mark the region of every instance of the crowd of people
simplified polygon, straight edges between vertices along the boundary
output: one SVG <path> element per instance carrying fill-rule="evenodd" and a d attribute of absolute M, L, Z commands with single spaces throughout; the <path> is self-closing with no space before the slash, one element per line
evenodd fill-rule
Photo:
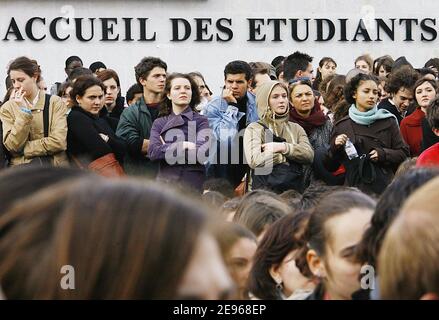
<path fill-rule="evenodd" d="M 85 69 L 81 57 L 71 56 L 65 62 L 66 80 L 47 87 L 38 62 L 28 57 L 16 57 L 7 66 L 6 95 L 0 104 L 0 288 L 5 299 L 219 299 L 320 300 L 381 299 L 439 299 L 439 204 L 434 200 L 439 194 L 439 58 L 433 58 L 417 69 L 403 56 L 395 60 L 387 55 L 373 60 L 368 53 L 353 60 L 353 68 L 346 74 L 337 73 L 336 57 L 325 57 L 320 60 L 314 77 L 313 57 L 297 51 L 287 56 L 278 56 L 270 62 L 231 61 L 223 68 L 224 87 L 219 96 L 213 95 L 201 72 L 169 72 L 166 62 L 157 57 L 144 57 L 134 68 L 135 81 L 123 97 L 118 73 L 98 60 Z"/>

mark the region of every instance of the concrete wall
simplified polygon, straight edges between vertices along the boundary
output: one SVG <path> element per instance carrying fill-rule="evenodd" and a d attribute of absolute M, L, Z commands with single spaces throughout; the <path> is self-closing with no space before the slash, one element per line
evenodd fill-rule
<path fill-rule="evenodd" d="M 304 51 L 315 57 L 315 64 L 324 56 L 331 56 L 337 61 L 340 74 L 352 69 L 355 56 L 368 52 L 375 58 L 388 53 L 395 58 L 404 54 L 415 67 L 421 66 L 428 58 L 439 55 L 438 41 L 422 41 L 422 37 L 432 39 L 434 31 L 422 30 L 420 25 L 413 25 L 413 41 L 405 41 L 406 27 L 398 19 L 415 18 L 421 20 L 427 18 L 434 19 L 439 5 L 437 1 L 431 0 L 416 1 L 378 0 L 361 1 L 321 0 L 306 1 L 300 0 L 206 0 L 88 1 L 0 1 L 0 96 L 5 92 L 3 81 L 6 75 L 6 67 L 9 61 L 18 56 L 25 55 L 35 58 L 40 64 L 48 84 L 65 79 L 64 62 L 69 55 L 80 55 L 86 66 L 97 60 L 101 60 L 120 74 L 123 94 L 134 81 L 133 66 L 144 56 L 159 56 L 168 63 L 169 71 L 189 72 L 195 70 L 202 72 L 213 91 L 218 93 L 223 80 L 222 72 L 225 64 L 231 60 L 240 59 L 250 61 L 271 61 L 276 55 L 286 55 L 296 50 Z M 298 19 L 299 35 L 304 35 L 304 19 L 326 18 L 332 20 L 336 26 L 334 39 L 326 42 L 316 42 L 317 28 L 315 20 L 310 21 L 309 40 L 302 42 L 294 41 L 291 36 L 291 27 L 289 19 Z M 281 25 L 279 34 L 282 41 L 273 41 L 273 25 L 262 25 L 258 37 L 266 36 L 265 41 L 249 42 L 249 18 L 287 18 L 287 26 Z M 82 42 L 75 38 L 75 30 L 72 26 L 74 18 L 93 18 L 97 18 L 95 22 L 95 38 L 88 42 Z M 172 26 L 170 18 L 184 18 L 190 22 L 193 30 L 188 40 L 180 42 L 172 42 Z M 149 18 L 146 24 L 146 38 L 156 34 L 155 41 L 123 41 L 125 33 L 124 17 L 132 18 L 132 38 L 137 39 L 140 34 L 137 18 Z M 360 41 L 339 41 L 341 31 L 337 19 L 348 18 L 346 38 L 353 40 L 359 21 L 363 19 L 373 41 L 364 41 L 362 36 L 356 38 Z M 111 42 L 100 41 L 102 34 L 102 26 L 99 18 L 118 17 L 118 22 L 114 27 L 114 34 L 120 34 L 119 41 Z M 196 35 L 194 18 L 210 18 L 214 21 L 205 36 L 213 35 L 213 42 L 195 42 Z M 58 26 L 58 33 L 63 36 L 71 34 L 68 40 L 61 42 L 51 39 L 48 25 L 56 17 L 70 18 L 71 25 Z M 387 22 L 395 18 L 395 40 L 391 40 L 385 33 L 381 32 L 381 41 L 376 41 L 377 31 L 374 18 L 380 18 Z M 216 36 L 227 38 L 225 33 L 216 28 L 215 21 L 221 18 L 232 19 L 233 39 L 227 42 L 217 41 Z M 48 36 L 42 41 L 32 41 L 26 36 L 25 25 L 30 18 L 39 16 L 46 19 L 46 27 L 39 21 L 34 21 L 34 37 Z M 4 41 L 12 17 L 14 17 L 25 41 L 14 41 L 14 35 L 8 35 L 9 41 Z M 435 20 L 429 20 L 425 24 L 436 30 Z M 85 26 L 84 35 L 89 35 L 90 28 Z"/>

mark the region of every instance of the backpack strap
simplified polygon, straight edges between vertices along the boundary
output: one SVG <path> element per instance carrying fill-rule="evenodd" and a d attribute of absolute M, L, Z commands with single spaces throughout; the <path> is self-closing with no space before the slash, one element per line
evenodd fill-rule
<path fill-rule="evenodd" d="M 49 135 L 49 121 L 50 105 L 50 101 L 51 95 L 47 94 L 45 94 L 45 100 L 43 112 L 43 121 L 44 133 L 44 137 L 48 137 Z"/>

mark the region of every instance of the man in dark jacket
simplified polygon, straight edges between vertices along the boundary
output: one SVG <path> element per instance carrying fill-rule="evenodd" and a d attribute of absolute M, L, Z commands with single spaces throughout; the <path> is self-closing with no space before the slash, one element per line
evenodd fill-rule
<path fill-rule="evenodd" d="M 386 91 L 390 93 L 390 98 L 384 100 L 379 103 L 378 109 L 385 109 L 392 113 L 397 119 L 399 124 L 406 115 L 409 107 L 413 100 L 413 87 L 416 81 L 419 77 L 418 73 L 414 69 L 409 66 L 403 66 L 391 73 L 385 87 Z"/>
<path fill-rule="evenodd" d="M 155 177 L 157 170 L 157 164 L 153 164 L 147 156 L 151 128 L 154 121 L 158 116 L 160 103 L 165 86 L 166 78 L 167 64 L 159 58 L 151 57 L 145 57 L 135 68 L 136 80 L 143 88 L 143 95 L 136 103 L 125 109 L 121 115 L 117 129 L 117 135 L 125 139 L 128 145 L 128 152 L 125 158 L 124 163 L 125 170 L 128 174 L 135 175 L 145 175 Z"/>

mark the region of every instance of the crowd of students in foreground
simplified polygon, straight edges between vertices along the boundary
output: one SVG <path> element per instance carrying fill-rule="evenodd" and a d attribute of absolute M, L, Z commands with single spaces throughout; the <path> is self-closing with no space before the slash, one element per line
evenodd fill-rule
<path fill-rule="evenodd" d="M 394 61 L 387 56 L 376 59 L 376 66 L 367 55 L 356 58 L 354 69 L 345 75 L 335 75 L 336 63 L 333 58 L 322 58 L 315 79 L 312 70 L 312 57 L 296 51 L 271 63 L 232 61 L 224 69 L 224 91 L 214 98 L 201 74 L 167 73 L 167 64 L 158 58 L 146 57 L 135 68 L 137 89 L 126 104 L 120 94 L 120 83 L 116 72 L 101 65 L 96 72 L 82 67 L 79 57 L 71 57 L 65 62 L 69 81 L 60 85 L 58 95 L 49 95 L 39 88 L 41 72 L 37 62 L 25 57 L 15 58 L 7 68 L 11 85 L 0 109 L 2 136 L 1 158 L 4 169 L 0 174 L 0 285 L 6 298 L 55 299 L 171 299 L 178 298 L 226 299 L 427 299 L 438 298 L 437 276 L 439 225 L 435 216 L 438 168 L 439 102 L 436 98 L 438 59 L 427 61 L 426 68 L 414 69 L 403 57 Z M 61 285 L 64 266 L 71 266 L 75 273 L 74 290 Z"/>

